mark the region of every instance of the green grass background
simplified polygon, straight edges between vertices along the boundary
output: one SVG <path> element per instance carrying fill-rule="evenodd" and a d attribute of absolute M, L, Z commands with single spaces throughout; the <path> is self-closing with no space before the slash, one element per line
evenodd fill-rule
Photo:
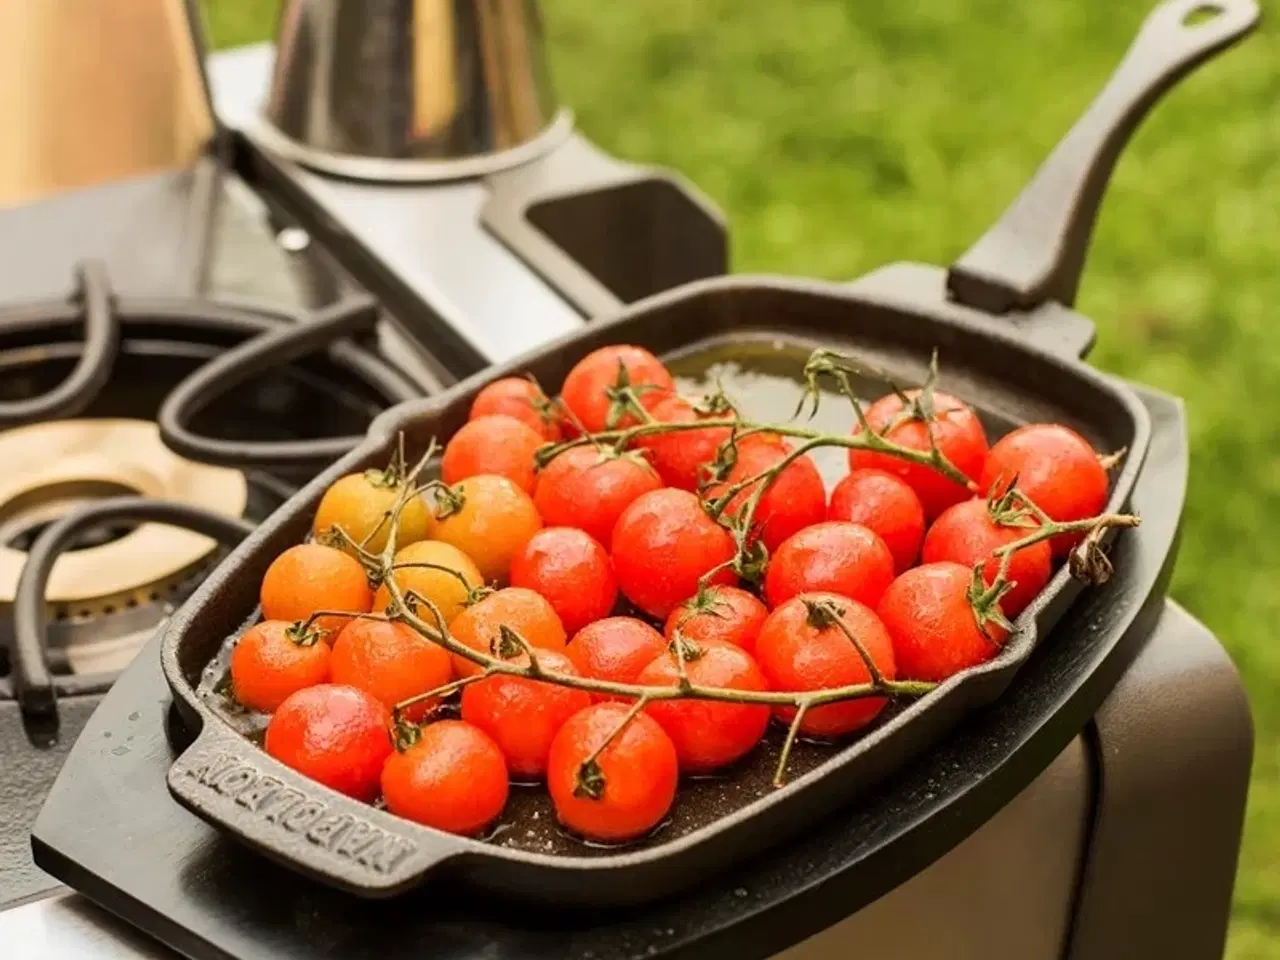
<path fill-rule="evenodd" d="M 544 0 L 551 64 L 560 93 L 592 140 L 621 157 L 678 167 L 723 206 L 732 224 L 734 269 L 848 278 L 900 258 L 946 264 L 992 222 L 1103 82 L 1151 5 L 1147 0 L 917 0 L 905 4 L 857 0 Z M 1190 498 L 1173 594 L 1220 636 L 1246 677 L 1257 722 L 1257 751 L 1229 950 L 1232 960 L 1280 957 L 1280 641 L 1272 634 L 1280 620 L 1280 350 L 1280 28 L 1266 23 L 1260 32 L 1192 77 L 1158 107 L 1119 163 L 1097 230 L 1078 305 L 1100 325 L 1096 365 L 1181 395 L 1188 403 L 1193 447 Z M 213 40 L 219 47 L 267 38 L 273 30 L 277 0 L 207 0 Z"/>

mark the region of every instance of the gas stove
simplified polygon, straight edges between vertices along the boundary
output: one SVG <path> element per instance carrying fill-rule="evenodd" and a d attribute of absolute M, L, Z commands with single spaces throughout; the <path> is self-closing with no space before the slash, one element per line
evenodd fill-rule
<path fill-rule="evenodd" d="M 21 823 L 0 849 L 16 905 L 0 911 L 0 937 L 34 960 L 74 957 L 343 957 L 569 958 L 716 957 L 827 960 L 860 949 L 888 957 L 1213 956 L 1221 950 L 1251 753 L 1248 713 L 1235 672 L 1212 635 L 1166 598 L 1186 484 L 1186 426 L 1177 400 L 1142 389 L 1156 429 L 1133 501 L 1145 524 L 1117 545 L 1113 582 L 1075 605 L 1059 628 L 1098 642 L 1038 649 L 1009 693 L 928 756 L 807 836 L 673 902 L 602 915 L 546 914 L 441 888 L 409 905 L 354 902 L 265 862 L 220 837 L 169 798 L 163 777 L 180 742 L 152 641 L 103 696 L 61 697 L 56 740 L 40 749 L 0 689 L 0 769 L 19 771 L 0 785 L 0 806 L 19 810 Z M 54 317 L 0 325 L 0 369 L 23 370 L 20 378 L 0 377 L 0 402 L 40 395 L 66 375 L 84 343 L 77 275 L 100 273 L 124 319 L 115 376 L 85 411 L 0 436 L 56 495 L 0 510 L 9 550 L 21 550 L 65 503 L 120 490 L 142 465 L 176 483 L 169 496 L 199 487 L 227 513 L 257 519 L 309 475 L 312 466 L 209 463 L 152 443 L 158 411 L 206 361 L 242 342 L 244 336 L 164 323 L 210 301 L 281 324 L 308 325 L 334 305 L 371 293 L 381 309 L 373 332 L 353 344 L 406 388 L 428 394 L 655 291 L 727 268 L 723 220 L 680 178 L 616 162 L 570 131 L 537 161 L 482 176 L 424 183 L 372 183 L 320 174 L 281 158 L 258 123 L 273 51 L 256 46 L 213 57 L 209 71 L 221 121 L 234 132 L 227 164 L 141 178 L 0 213 L 0 240 L 19 254 L 0 263 L 1 288 Z M 53 580 L 49 644 L 55 669 L 102 672 L 126 662 L 217 554 L 213 544 L 184 536 L 148 567 L 110 530 L 64 559 L 102 549 L 119 558 L 120 580 L 109 589 Z M 390 399 L 336 362 L 330 351 L 262 374 L 201 411 L 188 424 L 204 436 L 263 441 L 355 434 Z M 48 475 L 57 443 L 128 450 L 70 486 Z M 67 770 L 30 826 L 62 762 Z M 123 422 L 128 444 L 105 440 Z M 29 832 L 39 869 L 26 859 Z"/>

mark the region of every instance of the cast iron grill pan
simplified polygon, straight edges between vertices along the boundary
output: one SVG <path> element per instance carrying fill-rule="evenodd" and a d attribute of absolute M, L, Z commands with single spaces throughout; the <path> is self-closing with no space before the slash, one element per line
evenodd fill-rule
<path fill-rule="evenodd" d="M 1151 436 L 1148 412 L 1131 390 L 1084 365 L 1073 353 L 1091 339 L 1087 322 L 1070 308 L 1103 184 L 1121 145 L 1159 94 L 1184 72 L 1248 32 L 1259 14 L 1251 0 L 1223 0 L 1209 4 L 1173 0 L 1154 11 L 1113 79 L 1002 219 L 948 272 L 913 266 L 889 267 L 849 286 L 765 278 L 723 278 L 698 282 L 649 299 L 511 364 L 465 381 L 438 397 L 397 406 L 376 419 L 366 442 L 309 484 L 239 546 L 167 625 L 161 643 L 162 666 L 183 720 L 196 737 L 169 770 L 169 789 L 182 805 L 253 847 L 303 873 L 360 895 L 385 898 L 442 872 L 513 896 L 587 906 L 633 904 L 665 896 L 803 830 L 929 749 L 973 711 L 996 699 L 1080 591 L 1062 570 L 1023 616 L 996 659 L 954 678 L 781 788 L 683 833 L 667 828 L 646 845 L 590 856 L 539 853 L 443 834 L 348 799 L 285 768 L 220 720 L 195 690 L 206 665 L 253 614 L 262 575 L 276 554 L 305 538 L 323 490 L 342 474 L 385 464 L 402 432 L 411 452 L 423 450 L 433 436 L 444 441 L 463 424 L 476 392 L 494 378 L 528 372 L 553 389 L 584 354 L 609 343 L 637 343 L 681 364 L 731 352 L 796 351 L 821 345 L 854 354 L 905 382 L 922 381 L 931 351 L 938 349 L 944 373 L 939 386 L 978 407 L 989 427 L 1050 419 L 1076 428 L 1099 449 L 1130 451 L 1113 479 L 1108 511 L 1125 509 Z M 1186 26 L 1184 17 L 1205 6 L 1219 12 L 1216 18 Z"/>

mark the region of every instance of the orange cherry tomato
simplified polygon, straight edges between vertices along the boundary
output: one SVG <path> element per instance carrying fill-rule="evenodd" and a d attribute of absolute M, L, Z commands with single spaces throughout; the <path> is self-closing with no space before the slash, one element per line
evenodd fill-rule
<path fill-rule="evenodd" d="M 446 445 L 441 463 L 441 480 L 451 485 L 469 477 L 485 474 L 496 474 L 507 477 L 528 494 L 535 488 L 535 453 L 545 442 L 541 434 L 530 426 L 509 416 L 491 415 L 469 421 L 455 433 Z"/>
<path fill-rule="evenodd" d="M 269 620 L 306 621 L 318 611 L 341 611 L 353 613 L 367 613 L 372 609 L 373 595 L 365 570 L 357 560 L 339 549 L 316 543 L 304 543 L 285 550 L 268 567 L 261 584 L 260 599 L 264 618 Z M 324 616 L 316 619 L 312 625 L 325 632 L 328 641 L 349 621 L 350 617 Z"/>
<path fill-rule="evenodd" d="M 472 835 L 480 832 L 500 815 L 508 797 L 508 776 L 502 753 L 492 739 L 473 725 L 461 721 L 443 720 L 424 727 L 415 743 L 387 760 L 381 775 L 382 794 L 388 809 L 394 814 L 427 826 L 455 834 Z"/>
<path fill-rule="evenodd" d="M 313 533 L 320 538 L 337 528 L 370 553 L 379 554 L 385 549 L 390 531 L 390 514 L 402 491 L 402 485 L 389 477 L 386 471 L 370 470 L 361 473 L 344 476 L 328 488 L 321 500 L 313 522 Z M 421 496 L 412 495 L 400 510 L 397 531 L 397 549 L 426 538 L 430 519 L 427 507 Z"/>
<path fill-rule="evenodd" d="M 287 698 L 272 715 L 265 734 L 265 751 L 287 766 L 334 790 L 363 801 L 372 801 L 378 793 L 379 779 L 384 764 L 393 751 L 389 732 L 390 714 L 382 703 L 369 694 L 354 687 L 331 684 L 321 684 L 298 691 Z"/>
<path fill-rule="evenodd" d="M 452 545 L 434 540 L 424 540 L 407 546 L 397 552 L 394 558 L 395 569 L 392 575 L 395 583 L 404 592 L 412 591 L 436 605 L 447 626 L 461 613 L 472 591 L 483 585 L 483 577 L 474 562 L 464 553 Z M 377 591 L 373 605 L 376 610 L 385 611 L 391 600 L 390 592 L 384 583 Z M 429 611 L 419 609 L 418 613 L 429 625 L 436 626 Z"/>
<path fill-rule="evenodd" d="M 291 624 L 281 621 L 265 621 L 248 629 L 235 644 L 230 663 L 231 686 L 235 698 L 246 707 L 266 713 L 273 712 L 288 697 L 299 690 L 329 681 L 330 672 L 330 650 L 328 645 L 320 641 L 320 633 L 315 630 L 304 632 L 298 623 Z"/>
<path fill-rule="evenodd" d="M 591 704 L 591 695 L 586 691 L 513 675 L 495 674 L 464 687 L 461 700 L 462 719 L 473 724 L 493 738 L 501 749 L 512 776 L 526 780 L 536 780 L 544 777 L 551 743 L 561 727 L 570 717 Z M 535 654 L 539 668 L 544 674 L 579 675 L 572 662 L 564 654 L 549 650 L 538 650 Z M 527 665 L 530 657 L 521 654 L 511 662 Z"/>
<path fill-rule="evenodd" d="M 564 723 L 552 744 L 547 766 L 547 783 L 560 823 L 585 838 L 606 842 L 620 842 L 640 837 L 654 829 L 665 818 L 675 798 L 678 776 L 678 762 L 674 744 L 658 723 L 643 713 L 636 715 L 594 759 L 590 759 L 615 732 L 631 708 L 627 704 L 607 701 L 582 710 Z"/>
<path fill-rule="evenodd" d="M 485 473 L 459 481 L 438 504 L 437 517 L 430 528 L 432 538 L 455 546 L 473 560 L 486 582 L 504 582 L 508 579 L 512 559 L 542 526 L 542 521 L 529 495 L 506 477 Z"/>
<path fill-rule="evenodd" d="M 475 650 L 505 659 L 518 654 L 518 646 L 509 648 L 501 630 L 504 626 L 515 632 L 532 648 L 564 652 L 567 638 L 563 626 L 549 602 L 542 596 L 530 590 L 516 587 L 509 587 L 490 594 L 466 609 L 450 624 L 450 631 L 456 640 Z M 479 673 L 482 668 L 464 657 L 453 654 L 454 669 L 457 676 L 468 677 Z"/>
<path fill-rule="evenodd" d="M 452 679 L 453 669 L 450 655 L 444 648 L 426 639 L 405 624 L 370 620 L 355 620 L 342 630 L 333 643 L 331 667 L 332 678 L 335 683 L 353 686 L 373 695 L 389 709 L 409 698 L 445 685 Z M 423 701 L 405 713 L 407 719 L 419 721 L 435 704 Z"/>

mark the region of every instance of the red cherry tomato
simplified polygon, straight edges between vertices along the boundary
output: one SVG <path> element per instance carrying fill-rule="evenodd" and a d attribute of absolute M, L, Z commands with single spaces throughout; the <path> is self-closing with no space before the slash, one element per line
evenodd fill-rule
<path fill-rule="evenodd" d="M 826 514 L 826 493 L 824 484 L 812 460 L 806 455 L 797 459 L 784 468 L 761 497 L 753 518 L 753 529 L 771 553 L 795 533 L 824 519 Z M 788 455 L 787 447 L 764 439 L 750 437 L 738 446 L 737 459 L 724 484 L 714 484 L 706 492 L 707 499 L 719 497 L 729 485 L 746 480 L 768 470 Z M 733 497 L 725 512 L 727 516 L 736 516 L 759 488 L 754 483 Z"/>
<path fill-rule="evenodd" d="M 446 444 L 441 462 L 441 479 L 450 486 L 466 478 L 486 474 L 494 474 L 506 477 L 527 493 L 532 493 L 535 486 L 535 453 L 545 442 L 542 435 L 527 424 L 506 415 L 491 415 L 472 420 L 462 426 Z"/>
<path fill-rule="evenodd" d="M 468 419 L 472 420 L 491 415 L 505 415 L 525 423 L 535 430 L 548 442 L 556 442 L 562 439 L 562 413 L 555 401 L 550 400 L 532 379 L 520 377 L 509 377 L 494 381 L 478 392 L 470 410 Z"/>
<path fill-rule="evenodd" d="M 627 383 L 638 395 L 642 406 L 648 409 L 665 395 L 673 391 L 675 382 L 666 367 L 649 351 L 636 346 L 618 345 L 597 349 L 578 362 L 565 378 L 561 393 L 562 401 L 577 420 L 590 433 L 634 423 L 634 416 L 616 416 L 617 423 L 610 423 L 611 414 L 620 413 L 610 392 Z"/>
<path fill-rule="evenodd" d="M 614 526 L 625 509 L 640 496 L 661 487 L 661 480 L 649 464 L 638 454 L 616 454 L 601 451 L 592 445 L 569 449 L 558 455 L 540 473 L 534 495 L 534 503 L 545 525 L 574 527 L 583 530 L 607 548 L 610 546 Z"/>
<path fill-rule="evenodd" d="M 1026 528 L 999 525 L 993 520 L 986 500 L 974 499 L 950 507 L 934 522 L 924 542 L 922 561 L 926 564 L 945 562 L 958 563 L 971 569 L 986 558 L 983 575 L 988 587 L 994 583 L 1001 562 L 991 554 L 999 548 L 1020 539 L 1033 531 Z M 1007 617 L 1014 618 L 1044 589 L 1052 575 L 1052 557 L 1048 541 L 1041 541 L 1014 552 L 1007 576 L 1015 585 L 1001 600 L 1001 606 Z"/>
<path fill-rule="evenodd" d="M 692 699 L 654 701 L 645 708 L 666 732 L 675 746 L 680 768 L 685 773 L 706 773 L 735 762 L 756 746 L 764 735 L 770 716 L 769 706 Z M 747 652 L 732 644 L 707 641 L 689 645 L 685 665 L 686 675 L 692 683 L 703 686 L 755 692 L 767 690 L 768 684 L 759 667 Z M 679 669 L 673 652 L 665 652 L 642 671 L 637 680 L 638 684 L 662 687 L 675 686 L 679 680 Z"/>
<path fill-rule="evenodd" d="M 1008 632 L 991 620 L 980 626 L 970 596 L 973 578 L 972 569 L 953 563 L 933 563 L 914 568 L 899 576 L 886 592 L 876 610 L 892 638 L 899 679 L 940 682 L 961 671 L 992 659 L 999 651 Z"/>
<path fill-rule="evenodd" d="M 930 430 L 937 447 L 953 466 L 975 481 L 980 477 L 987 452 L 987 440 L 983 426 L 974 412 L 960 400 L 946 393 L 935 391 L 933 395 L 934 415 L 931 422 L 906 417 L 902 400 L 897 394 L 889 394 L 879 399 L 866 410 L 866 419 L 874 431 L 889 440 L 910 449 L 927 452 L 930 448 Z M 900 477 L 910 485 L 919 498 L 927 519 L 934 518 L 950 505 L 970 497 L 972 493 L 930 467 L 905 461 L 885 453 L 854 449 L 849 451 L 849 469 L 879 469 Z M 920 390 L 905 393 L 910 400 L 920 396 Z M 861 424 L 854 428 L 855 435 L 861 432 Z"/>
<path fill-rule="evenodd" d="M 639 496 L 623 513 L 613 532 L 612 557 L 619 586 L 623 594 L 638 608 L 653 617 L 664 618 L 680 603 L 696 594 L 700 578 L 716 567 L 733 559 L 737 551 L 732 536 L 707 514 L 697 496 L 687 491 L 665 488 Z M 710 583 L 732 583 L 736 575 L 726 567 L 712 576 Z"/>
<path fill-rule="evenodd" d="M 401 753 L 396 753 L 388 759 L 381 775 L 382 793 L 388 809 L 398 816 L 450 833 L 472 835 L 480 832 L 500 815 L 508 796 L 508 776 L 502 753 L 492 739 L 476 727 L 462 721 L 442 720 L 422 728 L 418 740 Z"/>
<path fill-rule="evenodd" d="M 380 775 L 384 764 L 393 751 L 389 732 L 390 714 L 386 707 L 373 696 L 354 687 L 322 683 L 299 691 L 286 698 L 272 716 L 265 734 L 265 751 L 287 766 L 336 791 L 363 801 L 372 801 L 378 793 Z"/>
<path fill-rule="evenodd" d="M 998 441 L 987 456 L 981 476 L 981 486 L 989 495 L 1007 490 L 1008 484 L 1016 478 L 1017 487 L 1053 520 L 1063 522 L 1085 519 L 1102 513 L 1107 503 L 1109 480 L 1094 448 L 1081 436 L 1067 427 L 1054 424 L 1033 424 L 1018 428 Z M 1054 555 L 1063 556 L 1081 539 L 1080 535 L 1064 534 L 1050 541 Z"/>
<path fill-rule="evenodd" d="M 664 651 L 665 645 L 663 636 L 643 621 L 629 617 L 611 617 L 590 624 L 581 630 L 570 640 L 566 653 L 582 675 L 618 683 L 634 683 L 640 672 Z"/>
<path fill-rule="evenodd" d="M 899 477 L 881 470 L 856 470 L 842 479 L 833 490 L 827 514 L 827 520 L 850 522 L 862 525 L 880 537 L 893 555 L 895 571 L 899 573 L 911 567 L 919 555 L 926 527 L 923 507 L 912 488 Z"/>
<path fill-rule="evenodd" d="M 589 764 L 590 757 L 613 735 L 631 707 L 626 703 L 600 703 L 576 714 L 561 729 L 552 744 L 547 771 L 547 784 L 560 822 L 570 830 L 589 839 L 607 842 L 620 842 L 640 837 L 654 829 L 666 816 L 674 800 L 678 777 L 677 753 L 669 737 L 653 719 L 642 713 L 635 716 Z"/>
<path fill-rule="evenodd" d="M 617 589 L 611 561 L 602 545 L 584 531 L 569 527 L 552 527 L 535 534 L 513 560 L 511 570 L 511 586 L 530 589 L 544 596 L 558 615 L 567 633 L 572 635 L 590 623 L 607 617 L 616 603 Z"/>
<path fill-rule="evenodd" d="M 772 690 L 791 692 L 811 691 L 871 683 L 872 677 L 865 660 L 840 626 L 830 620 L 827 611 L 834 611 L 853 636 L 858 638 L 885 680 L 897 679 L 894 650 L 888 633 L 874 613 L 860 603 L 833 593 L 807 593 L 791 598 L 772 612 L 764 625 L 757 642 L 757 660 Z M 815 737 L 834 738 L 864 728 L 882 711 L 887 701 L 881 697 L 871 697 L 814 707 L 806 712 L 800 731 Z M 794 719 L 796 708 L 779 708 L 779 717 L 789 724 Z"/>
<path fill-rule="evenodd" d="M 554 736 L 568 719 L 592 703 L 591 695 L 586 691 L 512 675 L 495 674 L 465 687 L 461 699 L 462 719 L 487 733 L 500 747 L 512 776 L 536 781 L 545 775 L 547 759 Z M 565 655 L 547 650 L 540 650 L 535 652 L 539 669 L 547 674 L 579 676 L 576 666 Z M 527 665 L 530 658 L 522 653 L 513 663 Z"/>
<path fill-rule="evenodd" d="M 774 608 L 800 593 L 821 592 L 837 593 L 871 607 L 877 603 L 894 576 L 894 561 L 888 548 L 876 534 L 861 525 L 841 522 L 823 522 L 800 531 L 780 546 L 769 561 L 765 574 L 764 593 L 769 605 Z"/>
<path fill-rule="evenodd" d="M 454 676 L 450 654 L 442 647 L 428 640 L 404 624 L 370 620 L 354 620 L 338 635 L 333 645 L 332 676 L 335 683 L 356 687 L 371 694 L 391 710 L 399 702 L 445 685 Z M 405 711 L 405 717 L 419 721 L 436 704 L 424 701 Z"/>
<path fill-rule="evenodd" d="M 682 635 L 696 643 L 717 642 L 731 643 L 750 653 L 753 649 L 760 629 L 768 615 L 768 610 L 758 598 L 741 588 L 729 586 L 716 586 L 681 604 L 669 615 L 664 628 L 664 636 L 671 641 L 678 626 Z"/>
<path fill-rule="evenodd" d="M 727 427 L 708 427 L 700 429 L 650 435 L 638 438 L 634 446 L 644 451 L 664 483 L 668 486 L 695 492 L 704 478 L 704 468 L 714 462 L 722 444 L 729 440 L 731 430 Z M 699 414 L 690 401 L 678 395 L 670 394 L 658 400 L 650 410 L 653 419 L 661 423 L 694 423 L 704 419 L 723 419 L 717 416 Z"/>
<path fill-rule="evenodd" d="M 270 713 L 292 694 L 304 688 L 327 682 L 330 671 L 330 647 L 320 639 L 319 631 L 302 632 L 300 624 L 292 624 L 281 621 L 265 621 L 248 629 L 235 644 L 230 663 L 231 687 L 236 700 L 250 709 Z"/>

